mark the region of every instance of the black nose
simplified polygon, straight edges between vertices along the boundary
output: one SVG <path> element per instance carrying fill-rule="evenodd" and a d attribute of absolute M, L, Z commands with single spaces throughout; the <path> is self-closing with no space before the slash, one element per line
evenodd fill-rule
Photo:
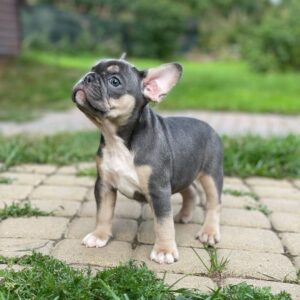
<path fill-rule="evenodd" d="M 88 73 L 84 79 L 84 82 L 87 83 L 91 83 L 95 81 L 95 73 L 93 72 L 89 72 L 91 73 Z"/>

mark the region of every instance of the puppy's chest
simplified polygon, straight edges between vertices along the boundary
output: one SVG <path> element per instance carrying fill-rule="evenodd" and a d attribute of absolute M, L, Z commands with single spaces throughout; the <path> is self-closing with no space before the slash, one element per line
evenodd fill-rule
<path fill-rule="evenodd" d="M 101 167 L 101 170 L 104 182 L 105 182 L 117 189 L 123 194 L 131 199 L 136 191 L 141 192 L 141 189 L 138 176 L 134 162 L 134 158 L 132 154 L 125 146 L 122 142 L 117 140 L 113 145 L 106 145 L 103 150 L 103 155 Z"/>

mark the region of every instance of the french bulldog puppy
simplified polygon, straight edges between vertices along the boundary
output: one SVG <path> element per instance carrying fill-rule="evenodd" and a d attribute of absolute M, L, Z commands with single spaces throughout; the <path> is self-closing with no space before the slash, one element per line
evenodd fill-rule
<path fill-rule="evenodd" d="M 77 106 L 101 131 L 100 145 L 96 157 L 98 175 L 95 185 L 95 195 L 97 206 L 95 230 L 84 237 L 82 243 L 87 247 L 104 247 L 112 235 L 112 222 L 116 200 L 117 191 L 129 198 L 148 201 L 153 211 L 154 217 L 155 243 L 149 258 L 155 262 L 171 264 L 178 260 L 179 255 L 175 240 L 174 218 L 176 222 L 188 223 L 192 218 L 196 204 L 197 192 L 194 182 L 201 182 L 206 195 L 206 214 L 204 223 L 197 236 L 200 242 L 213 245 L 220 240 L 220 231 L 219 224 L 223 178 L 223 149 L 221 140 L 214 130 L 207 124 L 197 119 L 184 117 L 161 117 L 148 106 L 149 102 L 160 102 L 181 78 L 182 66 L 176 63 L 169 63 L 141 71 L 123 59 L 107 59 L 99 62 L 86 73 L 73 88 L 73 100 Z M 181 210 L 173 219 L 170 195 L 180 192 L 183 198 Z"/>

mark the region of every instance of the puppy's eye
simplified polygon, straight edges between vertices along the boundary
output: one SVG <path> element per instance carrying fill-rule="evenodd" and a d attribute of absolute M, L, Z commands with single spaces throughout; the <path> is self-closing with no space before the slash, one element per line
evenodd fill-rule
<path fill-rule="evenodd" d="M 112 86 L 117 87 L 121 85 L 121 83 L 119 79 L 116 77 L 114 76 L 110 78 L 109 81 L 109 82 Z"/>

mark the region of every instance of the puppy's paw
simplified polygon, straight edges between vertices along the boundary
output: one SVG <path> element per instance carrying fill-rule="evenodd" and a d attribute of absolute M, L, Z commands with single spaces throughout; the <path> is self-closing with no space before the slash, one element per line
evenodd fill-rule
<path fill-rule="evenodd" d="M 204 225 L 196 237 L 201 242 L 204 244 L 207 244 L 212 246 L 219 242 L 221 237 L 220 233 L 220 229 L 218 225 L 210 226 L 206 226 Z"/>
<path fill-rule="evenodd" d="M 174 221 L 177 223 L 182 223 L 186 224 L 190 222 L 193 216 L 192 213 L 188 214 L 182 213 L 184 212 L 180 211 L 174 216 Z"/>
<path fill-rule="evenodd" d="M 88 248 L 94 248 L 92 247 L 98 248 L 103 247 L 107 244 L 109 240 L 109 235 L 108 237 L 103 239 L 103 238 L 98 237 L 96 233 L 89 233 L 83 238 L 82 243 L 84 245 Z"/>
<path fill-rule="evenodd" d="M 179 258 L 178 250 L 175 242 L 173 242 L 169 244 L 164 244 L 155 243 L 150 255 L 150 259 L 160 264 L 171 264 L 177 261 Z"/>

